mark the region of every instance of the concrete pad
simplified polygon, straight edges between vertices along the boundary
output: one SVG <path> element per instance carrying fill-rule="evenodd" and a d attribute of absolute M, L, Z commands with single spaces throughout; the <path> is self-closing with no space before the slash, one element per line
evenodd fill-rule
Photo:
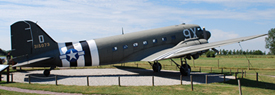
<path fill-rule="evenodd" d="M 57 76 L 58 82 L 56 83 L 63 85 L 78 85 L 83 86 L 87 85 L 87 76 L 89 76 L 89 85 L 92 86 L 114 85 L 118 85 L 118 78 L 120 75 L 120 82 L 122 86 L 151 86 L 152 84 L 152 76 L 154 76 L 154 85 L 158 86 L 159 85 L 179 85 L 180 83 L 180 75 L 179 71 L 163 70 L 160 72 L 153 72 L 152 70 L 142 69 L 65 69 L 61 70 L 53 70 L 52 69 L 51 74 L 48 78 L 43 75 L 43 70 L 33 71 L 21 72 L 17 72 L 13 73 L 13 77 L 14 77 L 13 81 L 16 82 L 24 83 L 28 83 L 28 76 L 31 75 L 31 83 L 46 84 L 55 84 L 55 76 Z M 193 80 L 194 84 L 200 84 L 205 83 L 205 75 L 208 75 L 208 83 L 219 82 L 223 82 L 223 75 L 221 74 L 214 74 L 195 72 L 191 72 L 192 77 L 193 75 Z M 188 76 L 183 76 L 183 84 L 190 84 L 190 77 Z M 234 77 L 232 76 L 226 76 L 226 80 L 234 79 Z M 6 75 L 2 75 L 2 80 L 6 80 Z"/>

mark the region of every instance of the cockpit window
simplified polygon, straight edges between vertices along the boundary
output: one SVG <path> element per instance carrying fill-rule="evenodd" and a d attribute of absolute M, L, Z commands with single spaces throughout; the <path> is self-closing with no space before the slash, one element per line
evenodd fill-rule
<path fill-rule="evenodd" d="M 197 31 L 201 31 L 202 29 L 199 27 L 197 27 Z"/>

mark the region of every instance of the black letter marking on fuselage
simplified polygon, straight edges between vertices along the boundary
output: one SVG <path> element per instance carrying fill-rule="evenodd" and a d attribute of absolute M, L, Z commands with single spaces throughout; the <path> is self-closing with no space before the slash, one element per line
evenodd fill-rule
<path fill-rule="evenodd" d="M 185 29 L 184 28 L 183 33 L 185 37 L 186 38 L 193 38 L 197 38 L 196 32 L 196 28 L 192 28 L 194 29 L 190 28 L 190 30 L 189 29 Z M 193 37 L 192 37 L 191 33 L 192 32 L 193 33 Z M 190 31 L 191 30 L 191 32 Z"/>

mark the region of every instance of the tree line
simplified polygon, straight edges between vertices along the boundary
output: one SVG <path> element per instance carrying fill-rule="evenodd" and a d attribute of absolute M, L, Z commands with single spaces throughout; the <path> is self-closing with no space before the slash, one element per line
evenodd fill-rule
<path fill-rule="evenodd" d="M 260 50 L 244 50 L 246 51 L 242 50 L 234 50 L 236 49 L 232 50 L 227 50 L 223 49 L 221 50 L 220 51 L 220 55 L 266 55 L 266 54 L 265 50 L 264 52 Z"/>
<path fill-rule="evenodd" d="M 265 50 L 264 52 L 260 50 L 244 50 L 246 51 L 240 50 L 234 50 L 236 49 L 232 50 L 227 50 L 223 49 L 221 50 L 220 48 L 218 56 L 219 55 L 272 55 L 270 52 L 266 54 Z M 205 53 L 207 57 L 215 57 L 217 53 L 215 51 L 209 50 L 209 51 Z"/>

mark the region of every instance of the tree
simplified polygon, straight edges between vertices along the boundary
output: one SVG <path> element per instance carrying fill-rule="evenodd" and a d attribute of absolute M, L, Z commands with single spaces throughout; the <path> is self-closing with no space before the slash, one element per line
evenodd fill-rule
<path fill-rule="evenodd" d="M 273 54 L 274 56 L 275 52 L 275 28 L 271 28 L 268 32 L 268 37 L 265 38 L 266 45 L 265 48 L 269 49 L 272 55 Z"/>
<path fill-rule="evenodd" d="M 232 55 L 232 50 L 229 50 L 228 55 Z"/>
<path fill-rule="evenodd" d="M 234 54 L 232 55 L 236 55 L 236 53 L 235 48 L 232 53 Z"/>

